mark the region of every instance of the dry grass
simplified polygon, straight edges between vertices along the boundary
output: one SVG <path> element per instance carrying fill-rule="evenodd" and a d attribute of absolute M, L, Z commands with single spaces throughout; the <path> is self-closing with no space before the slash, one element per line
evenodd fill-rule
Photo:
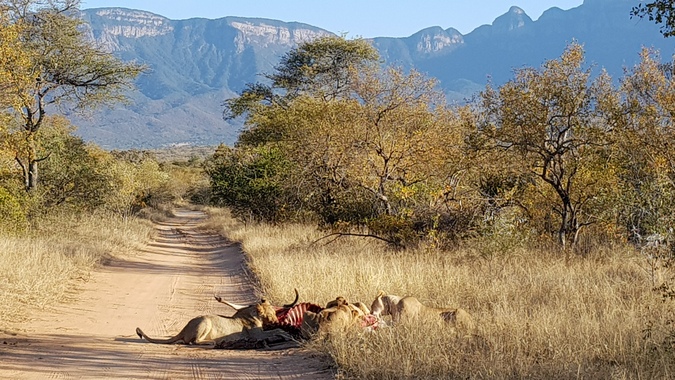
<path fill-rule="evenodd" d="M 628 248 L 594 252 L 586 257 L 565 257 L 548 252 L 521 250 L 485 257 L 477 254 L 469 247 L 454 252 L 422 251 L 391 252 L 377 242 L 355 239 L 341 239 L 325 245 L 323 241 L 312 244 L 323 235 L 312 228 L 300 225 L 279 227 L 237 224 L 222 211 L 211 210 L 210 228 L 218 228 L 229 238 L 241 243 L 267 297 L 274 302 L 287 302 L 294 286 L 300 290 L 301 300 L 323 304 L 339 295 L 369 304 L 381 288 L 392 295 L 413 295 L 429 306 L 463 307 L 473 314 L 479 324 L 478 339 L 467 339 L 437 325 L 421 324 L 380 329 L 371 334 L 357 330 L 308 344 L 313 348 L 330 355 L 346 378 L 380 379 L 455 378 L 498 379 L 666 379 L 675 376 L 675 347 L 667 344 L 675 330 L 668 321 L 673 319 L 673 300 L 665 302 L 652 289 L 652 277 L 643 258 Z M 667 268 L 660 268 L 666 278 L 670 275 Z"/>
<path fill-rule="evenodd" d="M 32 308 L 41 309 L 64 301 L 77 282 L 87 279 L 90 271 L 94 266 L 113 255 L 121 255 L 146 242 L 153 230 L 149 222 L 136 219 L 124 219 L 108 215 L 99 215 L 76 217 L 64 215 L 45 220 L 34 230 L 19 236 L 0 236 L 0 307 L 3 311 L 0 315 L 0 325 L 23 320 L 29 316 Z"/>

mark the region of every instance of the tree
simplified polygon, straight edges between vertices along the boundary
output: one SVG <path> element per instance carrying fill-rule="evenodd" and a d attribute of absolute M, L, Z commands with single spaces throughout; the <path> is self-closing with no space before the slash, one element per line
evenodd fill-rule
<path fill-rule="evenodd" d="M 38 184 L 38 164 L 50 155 L 38 156 L 35 139 L 45 119 L 48 105 L 71 105 L 78 110 L 89 109 L 96 106 L 124 100 L 124 91 L 132 88 L 134 78 L 145 69 L 142 65 L 122 62 L 88 39 L 79 28 L 83 22 L 77 17 L 79 0 L 1 0 L 0 7 L 3 17 L 19 30 L 16 42 L 22 58 L 27 64 L 14 65 L 12 60 L 0 60 L 3 65 L 0 70 L 5 76 L 3 86 L 13 94 L 13 110 L 21 119 L 20 137 L 25 141 L 25 151 L 16 151 L 16 161 L 22 169 L 26 191 L 34 190 Z"/>
<path fill-rule="evenodd" d="M 16 95 L 11 86 L 12 74 L 16 70 L 28 72 L 30 65 L 27 55 L 23 53 L 20 39 L 21 25 L 12 22 L 7 12 L 0 12 L 0 105 L 4 108 L 17 104 Z M 3 117 L 7 115 L 3 111 Z M 4 127 L 3 124 L 0 128 Z"/>
<path fill-rule="evenodd" d="M 212 157 L 205 162 L 205 171 L 210 176 L 212 195 L 218 202 L 230 207 L 236 216 L 243 219 L 274 221 L 282 220 L 283 212 L 287 209 L 284 194 L 284 187 L 287 163 L 279 150 L 271 147 L 250 147 L 234 149 L 221 145 L 217 149 Z"/>
<path fill-rule="evenodd" d="M 660 30 L 664 37 L 669 37 L 675 35 L 675 3 L 671 0 L 658 0 L 643 4 L 639 2 L 638 6 L 632 8 L 630 13 L 632 17 L 644 18 L 647 17 L 649 21 L 653 21 L 658 24 L 662 24 Z"/>
<path fill-rule="evenodd" d="M 558 217 L 557 239 L 562 246 L 576 243 L 581 229 L 597 220 L 592 207 L 607 184 L 605 175 L 608 163 L 607 149 L 612 125 L 608 121 L 606 110 L 617 108 L 619 101 L 611 86 L 611 80 L 604 73 L 594 80 L 590 80 L 590 70 L 582 69 L 584 55 L 582 47 L 577 44 L 570 44 L 559 59 L 547 61 L 541 69 L 525 68 L 517 71 L 515 78 L 496 90 L 489 86 L 481 93 L 486 120 L 482 130 L 493 139 L 493 148 L 507 150 L 520 158 L 525 169 L 545 184 L 555 195 L 550 208 Z"/>
<path fill-rule="evenodd" d="M 99 150 L 97 154 L 100 160 L 108 163 L 106 173 L 113 178 L 109 185 L 114 190 L 105 201 L 105 208 L 121 215 L 131 215 L 148 206 L 157 206 L 161 203 L 171 199 L 165 190 L 167 185 L 170 181 L 170 177 L 157 160 L 153 153 L 145 151 L 113 151 L 109 157 Z"/>
<path fill-rule="evenodd" d="M 304 43 L 286 53 L 275 67 L 273 73 L 264 75 L 269 83 L 248 84 L 239 96 L 224 101 L 224 118 L 228 120 L 247 114 L 251 115 L 262 108 L 270 106 L 278 106 L 283 107 L 292 99 L 302 94 L 306 94 L 327 100 L 334 99 L 344 95 L 349 90 L 350 72 L 378 61 L 378 52 L 367 41 L 360 39 L 350 40 L 340 37 L 329 36 L 320 38 Z M 246 141 L 251 138 L 245 131 L 244 136 L 239 140 Z"/>
<path fill-rule="evenodd" d="M 298 95 L 281 107 L 270 105 L 249 116 L 250 131 L 284 131 L 273 139 L 257 139 L 267 141 L 266 146 L 275 148 L 285 158 L 287 174 L 279 181 L 281 193 L 297 194 L 298 198 L 284 197 L 285 207 L 298 206 L 315 212 L 325 224 L 333 225 L 342 222 L 354 225 L 370 225 L 372 230 L 384 233 L 390 241 L 407 240 L 432 225 L 431 219 L 441 211 L 431 209 L 441 207 L 448 184 L 456 172 L 463 142 L 456 115 L 448 109 L 442 93 L 437 90 L 436 82 L 415 71 L 407 73 L 397 68 L 364 67 L 351 73 L 349 89 L 340 97 L 327 100 L 324 96 Z M 407 237 L 395 236 L 405 231 Z M 415 218 L 425 221 L 416 223 Z"/>
<path fill-rule="evenodd" d="M 619 173 L 623 185 L 619 187 L 620 196 L 616 203 L 619 209 L 620 221 L 630 234 L 631 238 L 639 242 L 640 237 L 659 235 L 672 241 L 675 224 L 675 146 L 673 142 L 675 138 L 675 77 L 672 64 L 660 64 L 659 53 L 643 48 L 641 62 L 628 73 L 622 83 L 622 90 L 625 95 L 626 125 L 616 147 L 616 157 L 621 169 Z"/>
<path fill-rule="evenodd" d="M 58 206 L 66 207 L 76 210 L 92 210 L 103 205 L 116 189 L 112 184 L 115 178 L 106 170 L 109 163 L 94 154 L 95 148 L 89 146 L 80 138 L 73 134 L 75 129 L 66 118 L 59 116 L 47 116 L 36 136 L 36 144 L 38 152 L 50 152 L 49 159 L 43 163 L 41 173 L 41 185 L 37 190 L 41 194 L 40 199 L 45 210 Z"/>
<path fill-rule="evenodd" d="M 323 37 L 301 44 L 284 55 L 271 74 L 265 74 L 266 83 L 248 84 L 239 96 L 225 100 L 223 117 L 227 119 L 245 116 L 245 128 L 239 136 L 236 151 L 221 149 L 211 162 L 210 174 L 212 182 L 216 187 L 215 196 L 223 201 L 240 204 L 240 210 L 248 207 L 257 219 L 267 216 L 279 217 L 277 211 L 288 207 L 285 202 L 297 202 L 297 196 L 284 199 L 268 199 L 256 206 L 249 201 L 254 195 L 249 188 L 263 189 L 270 194 L 283 194 L 281 178 L 287 178 L 301 169 L 303 162 L 292 162 L 285 157 L 290 153 L 285 147 L 281 148 L 276 145 L 288 143 L 291 135 L 297 135 L 298 125 L 291 121 L 289 109 L 296 100 L 303 98 L 321 99 L 324 104 L 348 96 L 353 73 L 377 61 L 377 51 L 365 40 L 347 40 L 342 37 Z M 235 177 L 230 182 L 224 178 L 225 172 Z M 269 165 L 272 158 L 283 165 Z M 274 174 L 266 169 L 260 172 L 264 168 L 274 168 Z M 239 195 L 233 193 L 234 189 L 242 191 Z"/>
<path fill-rule="evenodd" d="M 458 115 L 448 108 L 444 96 L 436 87 L 436 82 L 415 71 L 406 72 L 396 67 L 382 68 L 376 61 L 375 50 L 363 40 L 348 41 L 338 37 L 329 37 L 302 44 L 282 58 L 274 73 L 266 76 L 272 83 L 250 85 L 239 97 L 225 101 L 225 118 L 246 115 L 246 128 L 240 136 L 234 151 L 220 151 L 218 169 L 210 172 L 212 183 L 218 184 L 217 198 L 234 201 L 256 215 L 261 205 L 270 205 L 269 210 L 284 210 L 284 216 L 311 211 L 326 225 L 369 226 L 371 231 L 397 244 L 405 244 L 434 228 L 448 197 L 456 185 L 462 154 L 463 136 Z M 264 201 L 249 202 L 250 194 L 266 194 Z"/>
<path fill-rule="evenodd" d="M 285 54 L 275 68 L 275 73 L 266 77 L 272 81 L 273 87 L 284 88 L 287 92 L 287 96 L 295 97 L 300 94 L 309 94 L 327 101 L 343 97 L 350 91 L 350 86 L 354 77 L 350 71 L 355 68 L 364 67 L 369 63 L 378 61 L 378 53 L 369 43 L 361 39 L 353 40 L 330 36 L 319 38 L 309 43 L 303 44 Z"/>

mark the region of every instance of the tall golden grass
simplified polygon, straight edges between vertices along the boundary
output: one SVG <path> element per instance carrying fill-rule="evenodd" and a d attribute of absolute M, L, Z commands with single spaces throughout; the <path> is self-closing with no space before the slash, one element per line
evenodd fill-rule
<path fill-rule="evenodd" d="M 562 255 L 556 252 L 519 248 L 493 255 L 481 255 L 470 245 L 448 253 L 432 249 L 392 251 L 376 241 L 352 238 L 320 239 L 325 234 L 307 226 L 244 225 L 236 222 L 223 211 L 210 210 L 211 218 L 206 228 L 216 228 L 227 237 L 241 244 L 260 283 L 260 290 L 273 302 L 287 302 L 294 286 L 300 290 L 301 300 L 323 304 L 339 295 L 370 305 L 379 290 L 402 296 L 413 295 L 429 306 L 463 307 L 474 316 L 478 324 L 477 338 L 467 339 L 438 324 L 423 323 L 382 328 L 370 333 L 357 329 L 325 339 L 309 342 L 307 346 L 331 356 L 344 378 L 377 379 L 459 378 L 480 379 L 666 379 L 675 377 L 675 328 L 668 322 L 673 319 L 673 300 L 663 299 L 653 288 L 654 271 L 640 254 L 628 247 L 597 249 L 583 257 Z M 672 278 L 668 268 L 660 267 L 656 269 L 663 278 Z"/>
<path fill-rule="evenodd" d="M 0 234 L 0 310 L 0 326 L 10 322 L 22 321 L 34 311 L 65 301 L 69 293 L 79 282 L 87 279 L 90 271 L 94 266 L 112 256 L 125 254 L 147 241 L 152 233 L 152 225 L 148 221 L 99 213 L 94 215 L 76 216 L 65 214 L 51 217 L 40 222 L 37 227 L 23 234 L 4 235 Z"/>

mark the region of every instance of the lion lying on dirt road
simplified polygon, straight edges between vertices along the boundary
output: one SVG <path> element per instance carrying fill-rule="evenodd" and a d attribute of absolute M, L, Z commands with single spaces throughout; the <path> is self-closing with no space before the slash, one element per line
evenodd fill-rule
<path fill-rule="evenodd" d="M 230 317 L 218 315 L 204 315 L 191 319 L 177 335 L 166 339 L 158 339 L 147 336 L 140 328 L 136 328 L 136 332 L 141 339 L 145 339 L 151 343 L 166 344 L 171 344 L 180 342 L 184 344 L 198 344 L 213 343 L 217 345 L 225 341 L 235 341 L 245 339 L 261 340 L 279 338 L 292 339 L 287 333 L 279 329 L 264 331 L 262 326 L 277 322 L 275 307 L 263 300 L 261 303 L 243 307 Z"/>
<path fill-rule="evenodd" d="M 412 296 L 401 297 L 394 295 L 388 295 L 381 290 L 371 305 L 371 313 L 379 318 L 382 316 L 390 315 L 394 324 L 404 321 L 422 317 L 438 315 L 444 320 L 459 328 L 472 331 L 475 327 L 475 323 L 472 316 L 466 310 L 459 308 L 439 308 L 429 307 L 423 304 L 416 298 Z"/>

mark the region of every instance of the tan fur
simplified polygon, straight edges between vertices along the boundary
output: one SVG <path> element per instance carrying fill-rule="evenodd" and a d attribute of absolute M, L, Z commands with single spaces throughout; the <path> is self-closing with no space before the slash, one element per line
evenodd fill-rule
<path fill-rule="evenodd" d="M 352 304 L 350 305 L 352 305 L 358 309 L 363 316 L 370 314 L 371 314 L 370 310 L 367 305 L 362 302 L 356 302 Z"/>
<path fill-rule="evenodd" d="M 475 328 L 475 323 L 472 317 L 466 310 L 459 308 L 439 308 L 429 307 L 423 304 L 416 298 L 412 296 L 402 297 L 394 295 L 388 295 L 381 291 L 371 305 L 371 313 L 377 317 L 390 315 L 393 323 L 412 320 L 422 317 L 431 316 L 439 316 L 447 322 L 462 329 L 471 330 Z"/>
<path fill-rule="evenodd" d="M 347 306 L 351 311 L 354 316 L 364 316 L 370 314 L 370 310 L 368 308 L 365 304 L 361 302 L 357 302 L 353 303 L 348 302 L 346 298 L 342 296 L 338 296 L 335 300 L 329 301 L 326 306 L 326 309 L 330 309 L 339 306 Z"/>
<path fill-rule="evenodd" d="M 309 311 L 305 312 L 301 329 L 302 336 L 307 339 L 317 333 L 328 333 L 346 329 L 350 327 L 370 313 L 367 306 L 360 302 L 352 304 L 347 301 L 344 297 L 340 296 L 334 300 L 329 301 L 324 309 L 317 313 Z"/>
<path fill-rule="evenodd" d="M 269 325 L 278 323 L 278 317 L 277 319 L 276 309 L 268 302 L 262 299 L 261 303 L 255 305 L 258 316 L 262 322 L 263 328 Z M 237 311 L 232 317 L 238 317 L 240 316 L 245 318 L 247 311 L 244 309 Z"/>
<path fill-rule="evenodd" d="M 339 296 L 334 299 L 336 300 L 332 300 L 327 303 L 325 308 L 327 309 L 332 308 L 343 305 L 347 305 L 349 304 L 345 297 L 341 296 Z"/>
<path fill-rule="evenodd" d="M 273 307 L 264 301 L 259 304 L 251 305 L 240 309 L 231 317 L 216 315 L 205 315 L 191 319 L 177 335 L 166 339 L 158 339 L 147 336 L 140 328 L 135 329 L 137 334 L 151 343 L 166 344 L 178 343 L 191 344 L 219 343 L 225 341 L 230 341 L 253 338 L 259 340 L 280 336 L 290 339 L 289 335 L 282 330 L 263 331 L 263 326 L 277 321 Z"/>

